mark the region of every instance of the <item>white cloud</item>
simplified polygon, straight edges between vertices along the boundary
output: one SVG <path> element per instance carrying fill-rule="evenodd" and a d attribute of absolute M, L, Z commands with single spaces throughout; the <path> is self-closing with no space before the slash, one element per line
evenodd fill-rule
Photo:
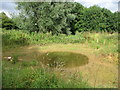
<path fill-rule="evenodd" d="M 118 11 L 118 1 L 120 0 L 76 0 L 74 1 L 79 2 L 86 7 L 91 7 L 89 6 L 97 5 L 103 8 L 106 8 L 112 11 L 113 12 Z"/>
<path fill-rule="evenodd" d="M 11 14 L 15 13 L 19 13 L 18 12 L 15 8 L 16 8 L 16 4 L 12 2 L 0 2 L 0 7 L 1 5 L 0 12 L 5 12 L 8 17 L 11 17 Z"/>

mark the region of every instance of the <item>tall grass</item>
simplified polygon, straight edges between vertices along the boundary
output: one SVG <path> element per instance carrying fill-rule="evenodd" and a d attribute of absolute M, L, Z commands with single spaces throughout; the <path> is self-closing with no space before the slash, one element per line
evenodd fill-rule
<path fill-rule="evenodd" d="M 36 32 L 30 33 L 32 34 L 26 33 L 25 32 L 18 30 L 20 31 L 14 30 L 3 30 L 2 35 L 3 41 L 3 45 L 22 45 L 37 44 L 42 44 L 40 45 L 55 43 L 79 43 L 84 42 L 84 38 L 85 39 L 82 34 L 76 35 L 75 36 L 71 35 L 67 36 L 63 34 L 57 35 L 52 35 L 51 33 L 43 34 L 45 33 L 40 34 L 42 33 L 34 33 Z"/>
<path fill-rule="evenodd" d="M 62 77 L 58 77 L 52 69 L 52 73 L 50 69 L 43 67 L 45 68 L 41 67 L 40 63 L 39 65 L 37 65 L 31 64 L 32 60 L 31 62 L 27 62 L 28 65 L 27 66 L 25 65 L 24 67 L 24 62 L 19 62 L 15 64 L 10 63 L 12 62 L 4 61 L 3 64 L 3 70 L 2 75 L 3 73 L 2 84 L 3 88 L 86 88 L 90 87 L 87 83 L 87 82 L 82 80 L 82 77 L 78 76 L 80 77 L 75 77 L 75 74 L 69 75 L 67 78 L 67 80 Z"/>
<path fill-rule="evenodd" d="M 97 49 L 102 52 L 106 53 L 110 53 L 110 52 L 114 53 L 118 53 L 118 33 L 109 34 L 104 32 L 105 33 L 91 33 L 88 35 L 90 39 L 91 40 L 87 40 L 87 43 L 93 48 Z"/>
<path fill-rule="evenodd" d="M 17 46 L 26 45 L 31 45 L 36 44 L 41 45 L 50 44 L 59 43 L 63 44 L 74 43 L 72 44 L 77 43 L 82 43 L 86 44 L 95 49 L 100 49 L 102 53 L 103 52 L 105 53 L 114 52 L 118 52 L 118 33 L 108 34 L 107 32 L 97 33 L 82 32 L 80 33 L 77 32 L 76 35 L 67 35 L 69 36 L 62 34 L 57 35 L 53 35 L 50 33 L 45 34 L 43 33 L 36 33 L 34 32 L 30 34 L 20 30 L 2 30 L 2 41 L 3 47 L 8 46 L 12 46 L 19 45 Z"/>

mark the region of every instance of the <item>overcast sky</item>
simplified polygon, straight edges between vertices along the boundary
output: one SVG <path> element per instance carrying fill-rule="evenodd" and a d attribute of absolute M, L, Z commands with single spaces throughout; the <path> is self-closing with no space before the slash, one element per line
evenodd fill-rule
<path fill-rule="evenodd" d="M 95 5 L 97 5 L 103 8 L 103 7 L 108 9 L 112 11 L 113 12 L 118 11 L 118 4 L 119 0 L 74 0 L 77 2 L 81 3 L 83 6 L 88 7 Z M 8 1 L 9 1 L 8 3 L 7 1 L 7 0 L 5 0 L 1 1 L 0 2 L 0 6 L 3 6 L 0 8 L 0 12 L 4 11 L 10 18 L 10 13 L 16 13 L 15 6 L 16 8 L 16 4 L 14 2 L 10 2 L 9 0 Z"/>

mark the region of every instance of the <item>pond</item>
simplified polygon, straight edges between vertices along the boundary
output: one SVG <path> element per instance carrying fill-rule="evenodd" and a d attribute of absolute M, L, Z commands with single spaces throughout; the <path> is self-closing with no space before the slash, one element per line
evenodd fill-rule
<path fill-rule="evenodd" d="M 40 59 L 42 63 L 50 67 L 56 67 L 60 68 L 61 67 L 70 68 L 74 67 L 81 66 L 88 64 L 88 57 L 82 54 L 70 52 L 46 52 L 48 53 L 43 53 L 45 54 L 41 55 L 41 59 Z"/>
<path fill-rule="evenodd" d="M 41 62 L 46 66 L 52 67 L 56 67 L 60 68 L 58 67 L 67 68 L 71 68 L 85 65 L 89 63 L 89 61 L 88 57 L 82 54 L 78 53 L 71 52 L 65 51 L 59 51 L 47 52 L 37 51 L 40 49 L 34 48 L 30 49 L 25 47 L 22 48 L 14 49 L 7 51 L 3 52 L 3 57 L 7 57 L 10 56 L 12 57 L 17 55 L 19 60 L 23 61 L 27 61 L 30 62 L 32 60 L 37 60 Z"/>

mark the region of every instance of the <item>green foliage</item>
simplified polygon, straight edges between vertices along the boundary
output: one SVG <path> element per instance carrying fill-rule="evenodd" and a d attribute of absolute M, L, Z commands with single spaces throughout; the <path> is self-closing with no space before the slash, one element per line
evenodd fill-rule
<path fill-rule="evenodd" d="M 32 2 L 27 3 L 23 2 L 19 2 L 21 3 L 16 3 L 18 4 L 18 8 L 21 12 L 21 14 L 17 17 L 15 19 L 17 22 L 20 18 L 20 22 L 18 22 L 18 23 L 22 30 L 23 29 L 29 30 L 29 32 L 39 32 L 43 33 L 52 32 L 52 34 L 56 34 L 63 33 L 68 35 L 71 34 L 72 27 L 71 25 L 72 21 L 76 18 L 75 17 L 74 13 L 72 13 L 72 9 L 76 6 L 74 4 L 69 2 L 68 4 L 68 2 L 64 3 L 52 2 L 38 2 L 40 3 Z"/>
<path fill-rule="evenodd" d="M 35 44 L 39 45 L 56 44 L 66 44 L 73 43 L 71 44 L 79 43 L 83 43 L 87 44 L 93 48 L 97 49 L 104 53 L 105 51 L 105 53 L 114 52 L 118 52 L 118 49 L 116 45 L 118 45 L 118 33 L 108 34 L 110 33 L 105 32 L 97 33 L 83 32 L 79 33 L 81 32 L 76 32 L 76 35 L 67 35 L 63 34 L 53 35 L 50 33 L 40 33 L 32 32 L 31 34 L 20 30 L 19 31 L 15 30 L 3 30 L 2 35 L 3 43 L 2 41 L 3 48 L 4 50 L 4 46 L 6 48 L 10 48 L 11 46 L 11 48 L 19 46 L 28 45 L 33 45 Z M 106 46 L 110 47 L 108 50 Z M 103 47 L 105 48 L 102 48 Z"/>
<path fill-rule="evenodd" d="M 27 45 L 28 43 L 29 35 L 26 33 L 22 33 L 24 32 L 17 30 L 19 31 L 15 30 L 9 30 L 5 31 L 7 30 L 2 30 L 2 34 L 3 32 L 2 36 L 3 44 L 2 42 L 3 46 L 6 45 L 19 45 L 17 44 L 22 45 Z"/>
<path fill-rule="evenodd" d="M 101 31 L 113 32 L 118 30 L 117 28 L 117 24 L 118 20 L 117 22 L 118 17 L 116 16 L 116 12 L 115 14 L 111 12 L 111 11 L 104 8 L 100 8 L 99 6 L 93 6 L 89 8 L 84 8 L 83 11 L 82 9 L 78 15 L 77 20 L 75 24 L 75 29 L 76 27 L 77 31 L 88 31 L 103 32 Z"/>
<path fill-rule="evenodd" d="M 83 43 L 85 38 L 83 37 L 82 33 L 80 33 L 74 36 L 72 35 L 67 36 L 63 34 L 55 35 L 50 34 L 52 33 L 43 34 L 45 33 L 40 33 L 32 32 L 31 34 L 29 33 L 24 32 L 20 30 L 6 30 L 8 31 L 4 30 L 3 29 L 2 35 L 3 43 L 2 43 L 4 48 L 4 46 L 9 46 L 22 45 L 37 44 L 43 45 L 45 44 L 60 43 Z"/>
<path fill-rule="evenodd" d="M 20 12 L 20 14 L 18 15 L 14 15 L 12 19 L 14 19 L 13 20 L 21 30 L 26 30 L 30 32 L 35 32 L 46 33 L 50 32 L 53 34 L 67 34 L 67 35 L 71 34 L 75 35 L 76 31 L 80 31 L 78 32 L 85 31 L 89 31 L 102 32 L 100 31 L 114 32 L 118 31 L 118 23 L 119 25 L 118 16 L 119 12 L 112 13 L 110 10 L 103 8 L 100 7 L 95 5 L 90 7 L 91 8 L 86 8 L 79 3 L 65 2 L 66 3 L 54 2 L 38 2 L 40 3 L 32 2 L 27 3 L 25 2 L 21 2 L 17 3 L 18 7 L 17 7 Z"/>
<path fill-rule="evenodd" d="M 23 67 L 29 67 L 30 65 L 27 61 L 23 61 L 21 65 Z"/>
<path fill-rule="evenodd" d="M 81 76 L 78 78 L 77 79 L 75 75 L 68 75 L 70 76 L 66 79 L 63 79 L 59 77 L 53 72 L 51 74 L 51 69 L 50 71 L 45 68 L 42 68 L 41 64 L 36 60 L 28 61 L 22 61 L 18 62 L 18 56 L 16 55 L 14 55 L 12 56 L 14 60 L 13 60 L 14 62 L 12 63 L 5 60 L 3 60 L 3 71 L 3 80 L 2 84 L 3 88 L 84 88 L 91 87 L 85 82 L 87 81 L 83 81 Z M 116 47 L 118 43 L 118 33 L 108 34 L 110 33 L 104 32 L 99 33 L 81 32 L 76 32 L 76 35 L 68 35 L 68 36 L 64 34 L 53 35 L 50 33 L 40 33 L 32 32 L 30 35 L 30 33 L 19 30 L 3 30 L 2 34 L 3 36 L 3 48 L 4 50 L 4 46 L 8 46 L 10 49 L 9 45 L 13 46 L 12 47 L 16 45 L 40 44 L 41 45 L 57 43 L 67 44 L 68 43 L 84 43 L 93 48 L 101 54 L 101 53 L 106 54 L 114 54 L 118 53 L 118 47 Z M 25 38 L 27 39 L 24 41 L 22 41 L 24 37 Z M 14 63 L 16 64 L 13 64 Z"/>
<path fill-rule="evenodd" d="M 9 29 L 17 29 L 17 28 L 16 24 L 12 21 L 13 20 L 8 17 L 7 16 L 3 11 L 1 14 L 0 12 L 0 17 L 1 21 L 0 24 L 2 24 L 2 28 Z"/>
<path fill-rule="evenodd" d="M 82 32 L 81 33 L 77 32 L 76 35 L 68 35 L 68 36 L 64 34 L 53 35 L 50 33 L 45 33 L 47 34 L 41 33 L 32 32 L 31 34 L 20 30 L 19 31 L 13 30 L 3 30 L 2 34 L 3 38 L 2 36 L 3 42 L 2 41 L 3 47 L 6 46 L 25 45 L 37 44 L 40 45 L 50 44 L 57 43 L 65 43 L 63 44 L 72 43 L 88 43 L 94 45 L 92 44 L 96 45 L 96 44 L 100 46 L 103 45 L 117 44 L 117 39 L 118 41 L 117 36 L 118 36 L 117 33 L 111 34 L 106 33 L 104 32 L 100 33 L 96 33 Z"/>
<path fill-rule="evenodd" d="M 69 75 L 68 80 L 64 80 L 63 78 L 58 77 L 55 73 L 50 70 L 46 68 L 42 68 L 40 64 L 36 66 L 38 67 L 36 68 L 31 66 L 26 68 L 27 67 L 23 67 L 23 65 L 19 63 L 17 63 L 13 65 L 7 61 L 4 60 L 3 63 L 3 70 L 2 87 L 5 88 L 84 88 L 91 87 L 86 83 L 88 82 L 83 81 L 81 76 L 78 78 L 75 77 L 75 75 Z M 74 81 L 74 82 L 71 81 L 75 80 Z M 30 64 L 29 61 L 28 63 Z"/>
<path fill-rule="evenodd" d="M 37 66 L 38 65 L 38 61 L 36 60 L 32 60 L 30 63 L 31 66 Z"/>
<path fill-rule="evenodd" d="M 11 62 L 12 60 L 12 64 L 16 64 L 18 61 L 18 55 L 13 55 L 12 58 Z"/>
<path fill-rule="evenodd" d="M 67 2 L 63 3 L 53 2 L 38 2 L 40 3 L 30 2 L 31 3 L 19 2 L 21 3 L 17 3 L 18 7 L 18 10 L 20 10 L 20 15 L 16 16 L 13 17 L 14 22 L 16 22 L 18 27 L 23 30 L 27 30 L 30 32 L 35 32 L 46 33 L 50 32 L 53 34 L 67 34 L 67 35 L 71 34 L 75 34 L 77 30 L 78 31 L 80 32 L 83 31 L 92 31 L 99 32 L 106 31 L 111 33 L 114 32 L 118 31 L 118 23 L 119 25 L 118 16 L 119 12 L 112 13 L 110 10 L 103 8 L 100 7 L 95 5 L 90 7 L 91 8 L 86 8 L 79 3 L 75 3 Z"/>
<path fill-rule="evenodd" d="M 39 65 L 38 61 L 37 60 L 33 60 L 31 61 L 27 62 L 29 61 L 22 61 L 21 66 L 26 67 L 32 66 L 36 66 Z"/>
<path fill-rule="evenodd" d="M 110 34 L 106 32 L 101 32 L 103 33 L 88 33 L 84 34 L 87 40 L 87 42 L 86 43 L 91 47 L 97 50 L 98 50 L 98 54 L 102 54 L 100 53 L 105 54 L 109 54 L 110 53 L 115 54 L 116 53 L 117 55 L 118 51 L 118 33 L 116 33 Z"/>

